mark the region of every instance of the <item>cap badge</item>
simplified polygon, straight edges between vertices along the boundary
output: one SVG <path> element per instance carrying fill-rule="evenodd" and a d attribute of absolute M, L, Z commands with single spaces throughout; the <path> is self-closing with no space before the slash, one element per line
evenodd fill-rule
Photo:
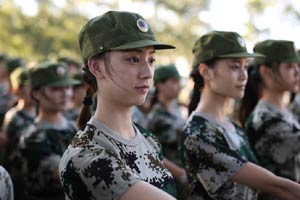
<path fill-rule="evenodd" d="M 66 69 L 62 66 L 58 66 L 56 70 L 57 75 L 62 76 L 66 73 Z"/>
<path fill-rule="evenodd" d="M 143 32 L 147 32 L 149 29 L 149 27 L 145 20 L 141 19 L 138 19 L 137 22 L 137 26 L 139 30 Z"/>
<path fill-rule="evenodd" d="M 238 41 L 240 46 L 243 47 L 247 46 L 246 45 L 244 39 L 240 37 L 238 37 Z"/>

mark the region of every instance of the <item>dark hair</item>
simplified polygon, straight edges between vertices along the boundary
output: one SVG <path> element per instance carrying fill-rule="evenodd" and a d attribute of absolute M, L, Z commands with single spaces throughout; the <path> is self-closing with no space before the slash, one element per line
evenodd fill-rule
<path fill-rule="evenodd" d="M 191 77 L 194 82 L 194 86 L 192 92 L 191 99 L 188 105 L 188 111 L 189 115 L 195 110 L 200 100 L 201 94 L 201 92 L 204 86 L 204 82 L 203 78 L 199 72 L 198 67 L 196 66 L 194 66 L 190 74 L 190 79 Z M 210 67 L 213 67 L 217 60 L 218 62 L 219 58 L 213 58 L 213 59 L 203 62 L 205 64 Z"/>
<path fill-rule="evenodd" d="M 260 74 L 259 70 L 261 65 L 259 64 L 253 64 L 253 63 L 249 66 L 248 71 L 248 79 L 245 90 L 245 94 L 243 98 L 241 100 L 239 111 L 239 119 L 242 126 L 244 127 L 247 119 L 255 107 L 259 100 L 261 96 L 262 89 L 264 85 L 264 83 Z M 280 78 L 281 78 L 281 76 L 279 72 L 279 64 L 281 64 L 277 62 L 273 62 L 271 63 L 265 63 L 264 65 L 269 68 Z"/>
<path fill-rule="evenodd" d="M 96 79 L 92 73 L 90 72 L 89 67 L 87 63 L 85 63 L 83 67 L 83 80 L 85 84 L 86 88 L 86 93 L 85 97 L 83 101 L 83 105 L 81 109 L 80 113 L 77 120 L 77 124 L 79 128 L 79 129 L 83 129 L 86 125 L 86 124 L 91 117 L 91 110 L 90 106 L 91 106 L 94 95 L 96 92 L 98 88 L 97 89 L 97 84 Z M 96 55 L 91 58 L 98 59 L 104 59 L 105 65 L 106 67 L 106 56 L 104 55 L 108 55 L 108 53 L 104 53 L 102 54 Z"/>

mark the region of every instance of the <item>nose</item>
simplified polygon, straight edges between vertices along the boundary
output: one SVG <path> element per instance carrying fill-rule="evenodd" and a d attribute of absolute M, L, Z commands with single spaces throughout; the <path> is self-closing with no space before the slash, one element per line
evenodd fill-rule
<path fill-rule="evenodd" d="M 151 79 L 153 78 L 154 70 L 154 66 L 153 66 L 147 62 L 143 62 L 139 75 L 139 78 L 144 79 Z"/>
<path fill-rule="evenodd" d="M 239 75 L 240 80 L 243 80 L 241 81 L 247 80 L 248 76 L 248 72 L 246 66 L 245 68 L 241 68 Z"/>
<path fill-rule="evenodd" d="M 73 95 L 73 91 L 71 87 L 70 86 L 66 86 L 64 87 L 63 88 L 63 94 L 68 97 L 71 97 Z"/>

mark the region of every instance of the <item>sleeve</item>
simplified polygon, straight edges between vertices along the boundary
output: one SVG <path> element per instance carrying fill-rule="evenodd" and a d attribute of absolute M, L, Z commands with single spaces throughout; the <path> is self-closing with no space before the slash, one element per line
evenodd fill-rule
<path fill-rule="evenodd" d="M 196 134 L 190 135 L 185 139 L 184 144 L 184 157 L 187 170 L 191 172 L 196 175 L 198 179 L 207 192 L 212 195 L 227 182 L 233 177 L 235 173 L 241 169 L 246 163 L 246 162 L 237 152 L 230 149 L 227 145 L 223 144 L 217 140 L 211 140 L 207 138 L 211 137 L 215 137 L 215 133 L 205 133 L 205 137 L 202 135 Z"/>
<path fill-rule="evenodd" d="M 13 185 L 10 176 L 6 170 L 1 166 L 0 167 L 0 199 L 3 200 L 12 200 L 14 199 L 13 190 Z"/>
<path fill-rule="evenodd" d="M 65 162 L 64 157 L 61 161 L 60 166 L 60 174 L 62 185 L 67 196 L 71 199 L 103 200 L 114 199 L 120 199 L 123 194 L 132 186 L 141 180 L 138 176 L 134 174 L 130 168 L 120 159 L 113 154 L 103 149 L 91 152 L 81 152 L 76 155 L 71 157 L 71 159 Z"/>

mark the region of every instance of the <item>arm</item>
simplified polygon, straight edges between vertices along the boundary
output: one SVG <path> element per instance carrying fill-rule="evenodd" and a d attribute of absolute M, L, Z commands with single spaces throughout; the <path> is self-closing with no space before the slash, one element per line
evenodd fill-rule
<path fill-rule="evenodd" d="M 163 163 L 167 169 L 171 172 L 174 177 L 183 183 L 187 183 L 187 177 L 185 169 L 175 164 L 166 158 L 164 158 L 163 161 Z"/>
<path fill-rule="evenodd" d="M 246 185 L 254 189 L 262 191 L 273 195 L 280 199 L 291 200 L 295 200 L 300 199 L 300 184 L 287 179 L 276 176 L 269 171 L 257 165 L 248 162 L 245 166 L 238 171 L 232 178 L 232 180 L 240 184 Z"/>
<path fill-rule="evenodd" d="M 125 193 L 121 198 L 123 200 L 140 200 L 138 199 L 149 200 L 157 199 L 164 200 L 174 200 L 176 199 L 167 193 L 155 187 L 150 184 L 143 181 L 140 181 L 128 189 Z"/>

